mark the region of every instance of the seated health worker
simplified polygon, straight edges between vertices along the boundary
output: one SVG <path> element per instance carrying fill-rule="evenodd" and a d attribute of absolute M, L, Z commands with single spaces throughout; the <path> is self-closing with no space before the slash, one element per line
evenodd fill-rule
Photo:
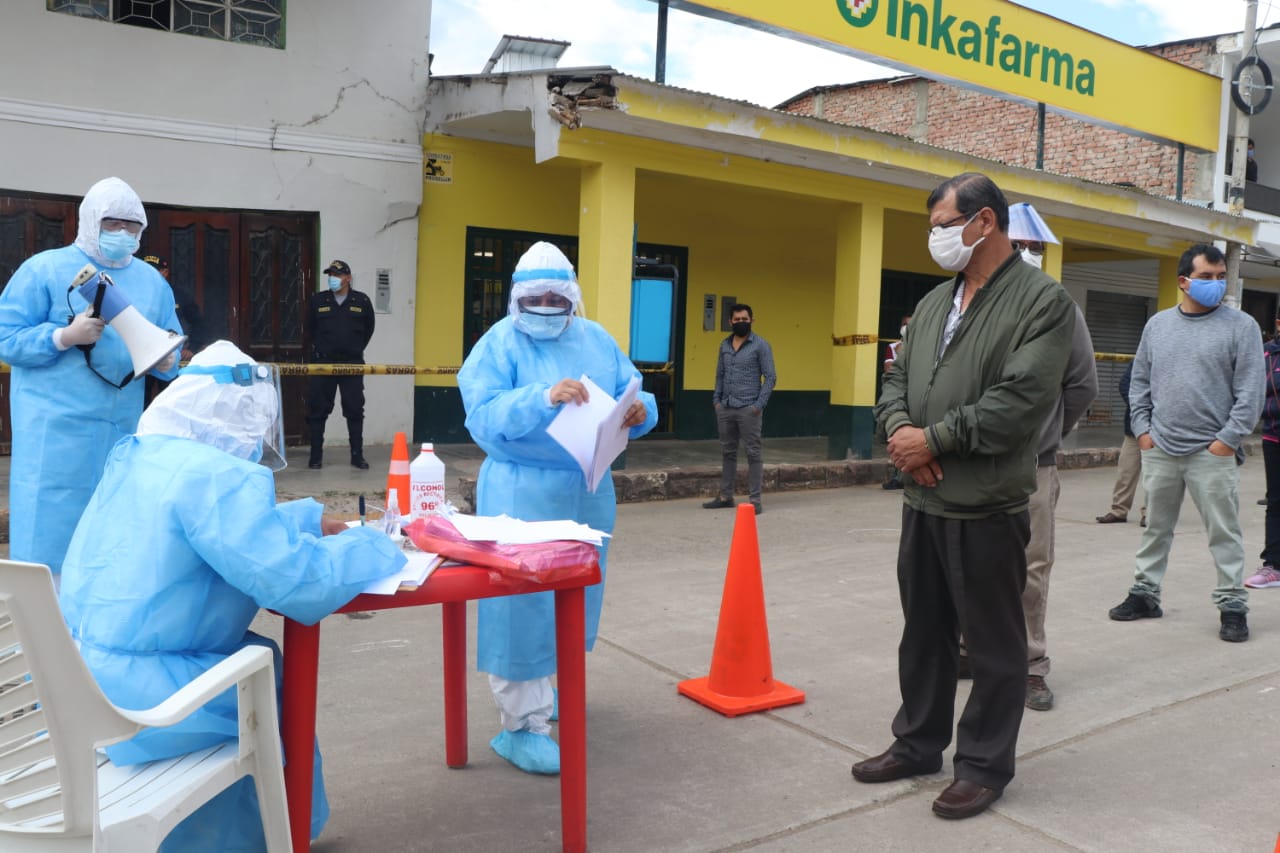
<path fill-rule="evenodd" d="M 311 625 L 352 599 L 369 583 L 398 571 L 406 559 L 388 537 L 372 528 L 348 528 L 339 520 L 322 517 L 323 506 L 310 498 L 276 504 L 273 471 L 284 467 L 278 377 L 270 366 L 258 365 L 228 341 L 218 341 L 203 349 L 142 414 L 136 434 L 120 440 L 109 454 L 103 474 L 71 539 L 63 569 L 59 605 L 87 665 L 110 701 L 126 709 L 150 708 L 247 644 L 276 645 L 248 629 L 259 608 L 268 608 Z M 162 849 L 172 851 L 265 850 L 253 781 L 245 778 L 197 811 L 170 834 Z M 178 725 L 145 731 L 105 750 L 115 764 L 126 765 L 181 755 L 237 737 L 236 697 L 234 687 Z M 316 838 L 328 815 L 317 753 L 311 834 Z"/>
<path fill-rule="evenodd" d="M 503 514 L 526 521 L 571 519 L 609 533 L 614 526 L 617 505 L 611 476 L 605 476 L 592 494 L 576 460 L 545 431 L 563 405 L 584 403 L 589 395 L 580 378 L 584 374 L 616 400 L 639 372 L 603 327 L 582 315 L 582 294 L 570 261 L 552 244 L 538 241 L 520 259 L 513 274 L 508 316 L 494 324 L 474 346 L 457 376 L 469 433 L 486 454 L 477 482 L 477 513 L 488 516 Z M 479 600 L 477 669 L 488 674 L 503 728 L 490 745 L 501 756 L 526 772 L 556 774 L 560 766 L 559 748 L 549 735 L 555 695 L 550 681 L 556 667 L 553 593 L 528 594 Z M 586 588 L 586 649 L 593 647 L 600 619 L 608 539 L 598 548 L 602 583 Z M 632 440 L 648 432 L 658 422 L 654 395 L 642 391 L 623 422 Z"/>

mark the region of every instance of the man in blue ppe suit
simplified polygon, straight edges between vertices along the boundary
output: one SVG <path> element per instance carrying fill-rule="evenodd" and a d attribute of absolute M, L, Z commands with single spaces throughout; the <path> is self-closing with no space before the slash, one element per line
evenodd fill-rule
<path fill-rule="evenodd" d="M 617 399 L 638 371 L 602 326 L 581 316 L 582 295 L 570 262 L 554 245 L 538 241 L 521 257 L 513 274 L 508 316 L 492 326 L 473 348 L 457 376 L 470 435 L 487 452 L 477 482 L 477 512 L 482 515 L 504 514 L 527 521 L 571 519 L 609 533 L 615 524 L 616 501 L 611 477 L 606 476 L 591 494 L 577 461 L 545 431 L 562 406 L 586 402 L 587 390 L 579 379 L 583 374 Z M 480 600 L 478 616 L 478 669 L 487 672 L 504 728 L 491 742 L 494 751 L 527 773 L 559 773 L 559 748 L 549 735 L 554 696 L 550 678 L 555 672 L 554 604 L 551 592 Z M 642 391 L 623 422 L 633 439 L 650 431 L 658 420 L 654 396 Z M 597 633 L 603 595 L 603 582 L 586 589 L 586 644 L 591 650 Z M 606 569 L 607 541 L 598 549 L 602 578 Z"/>
<path fill-rule="evenodd" d="M 348 528 L 339 520 L 322 518 L 322 506 L 309 498 L 277 505 L 270 463 L 283 468 L 278 383 L 268 367 L 255 364 L 231 343 L 219 340 L 202 350 L 141 416 L 137 433 L 113 447 L 100 482 L 75 529 L 64 563 L 60 599 L 63 615 L 91 672 L 110 701 L 129 710 L 152 707 L 246 644 L 275 645 L 248 629 L 259 608 L 268 608 L 310 625 L 353 598 L 370 582 L 397 572 L 406 559 L 388 537 L 372 528 Z M 243 779 L 180 824 L 165 841 L 165 851 L 265 849 L 252 779 Z M 238 729 L 235 690 L 230 690 L 179 725 L 149 730 L 105 750 L 114 763 L 126 765 L 180 755 L 235 738 Z M 328 814 L 318 762 L 314 784 L 312 838 L 319 834 Z"/>
<path fill-rule="evenodd" d="M 90 304 L 68 288 L 87 262 L 106 271 L 128 301 L 150 322 L 164 329 L 180 330 L 171 288 L 153 267 L 132 257 L 147 222 L 140 198 L 119 178 L 106 178 L 92 186 L 79 207 L 78 235 L 72 245 L 35 254 L 18 268 L 0 296 L 0 360 L 11 364 L 12 461 L 10 477 L 10 552 L 13 559 L 42 563 L 58 574 L 74 526 L 97 483 L 109 450 L 120 438 L 133 432 L 143 408 L 145 382 L 117 385 L 132 372 L 133 362 L 121 336 L 89 314 Z M 160 379 L 174 377 L 177 360 L 172 354 L 150 372 Z M 93 345 L 87 353 L 75 347 Z"/>

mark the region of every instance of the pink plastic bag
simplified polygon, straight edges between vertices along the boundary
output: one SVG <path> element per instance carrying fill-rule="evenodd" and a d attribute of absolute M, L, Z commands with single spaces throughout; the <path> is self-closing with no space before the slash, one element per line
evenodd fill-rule
<path fill-rule="evenodd" d="M 514 579 L 532 579 L 542 584 L 585 575 L 598 565 L 598 551 L 594 545 L 577 541 L 560 541 L 532 544 L 505 545 L 490 541 L 471 541 L 462 536 L 445 516 L 433 515 L 413 521 L 402 530 L 418 548 L 460 562 L 492 569 L 501 576 Z"/>

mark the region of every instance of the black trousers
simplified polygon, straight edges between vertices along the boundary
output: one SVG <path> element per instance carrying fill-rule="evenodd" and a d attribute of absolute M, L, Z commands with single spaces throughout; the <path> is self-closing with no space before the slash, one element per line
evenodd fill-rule
<path fill-rule="evenodd" d="M 954 776 L 1000 790 L 1013 778 L 1017 738 L 1024 709 L 1027 672 L 1027 639 L 1021 598 L 1026 579 L 1025 549 L 1031 533 L 1027 511 L 972 520 L 952 519 L 920 513 L 904 505 L 897 576 L 905 622 L 899 653 L 899 676 L 902 705 L 892 723 L 894 755 L 918 765 L 936 760 L 951 742 L 956 690 L 959 637 L 963 632 L 973 677 L 972 688 L 957 728 Z"/>
<path fill-rule="evenodd" d="M 337 392 L 341 390 L 341 407 L 343 416 L 349 421 L 362 422 L 364 409 L 363 375 L 350 375 L 348 376 L 313 376 L 308 379 L 307 405 L 308 409 L 307 421 L 311 426 L 313 434 L 318 432 L 322 437 L 325 421 L 333 410 Z"/>
<path fill-rule="evenodd" d="M 1264 563 L 1280 568 L 1280 443 L 1265 440 L 1261 442 L 1264 461 L 1267 504 L 1265 514 L 1265 544 L 1260 556 Z"/>

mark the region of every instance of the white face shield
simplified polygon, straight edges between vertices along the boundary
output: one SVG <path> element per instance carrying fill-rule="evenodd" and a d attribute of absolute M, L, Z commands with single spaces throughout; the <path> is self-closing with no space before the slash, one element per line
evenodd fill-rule
<path fill-rule="evenodd" d="M 237 457 L 260 463 L 275 472 L 285 468 L 284 435 L 278 370 L 272 365 L 257 364 L 228 341 L 218 341 L 202 350 L 168 387 L 147 408 L 139 422 L 138 435 L 163 434 L 189 438 L 216 447 Z"/>
<path fill-rule="evenodd" d="M 582 294 L 572 265 L 564 254 L 555 246 L 545 241 L 540 241 L 531 246 L 519 260 L 512 277 L 512 285 L 509 303 L 509 315 L 517 321 L 521 312 L 521 300 L 550 292 L 561 296 L 571 304 L 570 313 L 582 314 Z"/>

